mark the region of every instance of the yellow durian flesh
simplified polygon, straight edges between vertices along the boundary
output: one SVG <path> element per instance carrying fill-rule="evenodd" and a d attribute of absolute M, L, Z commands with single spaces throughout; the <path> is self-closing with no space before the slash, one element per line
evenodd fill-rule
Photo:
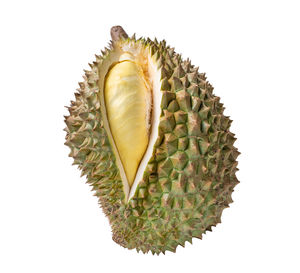
<path fill-rule="evenodd" d="M 141 66 L 133 60 L 132 56 L 125 52 L 120 58 L 120 62 L 112 66 L 105 78 L 104 95 L 108 121 L 111 133 L 121 160 L 127 179 L 130 188 L 134 181 L 138 168 L 147 148 L 149 141 L 149 123 L 151 99 L 151 94 Z"/>

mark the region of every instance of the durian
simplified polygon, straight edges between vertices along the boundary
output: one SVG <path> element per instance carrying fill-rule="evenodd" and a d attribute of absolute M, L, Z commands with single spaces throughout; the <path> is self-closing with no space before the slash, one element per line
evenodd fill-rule
<path fill-rule="evenodd" d="M 178 245 L 184 246 L 186 241 L 192 243 L 192 237 L 201 238 L 203 234 L 221 221 L 222 211 L 232 202 L 231 195 L 238 180 L 236 176 L 238 151 L 233 145 L 236 139 L 229 129 L 232 120 L 223 114 L 224 108 L 219 98 L 213 94 L 213 88 L 206 78 L 189 60 L 185 60 L 163 41 L 129 37 L 119 25 L 111 29 L 112 42 L 90 66 L 91 70 L 85 72 L 84 79 L 69 108 L 69 116 L 65 116 L 66 145 L 70 147 L 70 156 L 74 158 L 74 163 L 79 167 L 99 199 L 99 203 L 108 218 L 112 228 L 113 240 L 124 247 L 145 253 L 149 251 L 155 254 L 171 251 L 175 252 Z"/>

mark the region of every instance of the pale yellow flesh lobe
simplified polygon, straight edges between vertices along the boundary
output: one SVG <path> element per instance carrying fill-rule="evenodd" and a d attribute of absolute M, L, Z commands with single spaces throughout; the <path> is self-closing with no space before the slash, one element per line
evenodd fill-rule
<path fill-rule="evenodd" d="M 116 146 L 130 187 L 132 186 L 140 163 L 147 148 L 149 140 L 149 130 L 147 109 L 149 108 L 147 98 L 149 98 L 149 91 L 146 84 L 142 68 L 138 64 L 131 60 L 123 60 L 112 67 L 106 77 L 104 89 L 104 96 L 108 120 L 112 136 Z"/>

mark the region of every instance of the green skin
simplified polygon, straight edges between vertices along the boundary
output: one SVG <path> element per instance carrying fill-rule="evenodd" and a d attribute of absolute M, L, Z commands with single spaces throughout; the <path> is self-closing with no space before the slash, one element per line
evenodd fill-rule
<path fill-rule="evenodd" d="M 203 234 L 221 221 L 222 211 L 232 202 L 231 195 L 238 181 L 236 177 L 238 150 L 233 146 L 235 139 L 229 128 L 232 120 L 222 114 L 224 109 L 218 98 L 212 94 L 213 88 L 190 62 L 182 60 L 164 41 L 160 42 L 140 39 L 144 46 L 149 48 L 161 67 L 162 93 L 161 113 L 159 127 L 159 136 L 153 148 L 152 156 L 144 172 L 143 178 L 137 187 L 133 197 L 126 203 L 123 186 L 112 148 L 103 125 L 98 96 L 99 89 L 97 83 L 102 63 L 114 48 L 114 45 L 104 51 L 102 56 L 96 56 L 96 61 L 91 66 L 91 71 L 87 71 L 78 91 L 75 95 L 76 99 L 69 108 L 70 115 L 66 117 L 66 145 L 71 148 L 70 156 L 74 158 L 74 162 L 82 171 L 82 175 L 87 175 L 87 183 L 91 185 L 105 214 L 109 219 L 112 228 L 113 240 L 124 247 L 145 253 L 149 251 L 158 254 L 167 251 L 175 252 L 178 245 L 184 246 L 186 241 L 192 243 L 192 237 L 201 238 Z M 120 29 L 113 40 L 120 39 L 125 43 L 136 41 L 135 37 L 129 38 Z"/>

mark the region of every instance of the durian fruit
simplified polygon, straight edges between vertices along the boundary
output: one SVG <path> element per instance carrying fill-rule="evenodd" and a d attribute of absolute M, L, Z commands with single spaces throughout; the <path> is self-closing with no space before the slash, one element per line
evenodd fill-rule
<path fill-rule="evenodd" d="M 175 252 L 178 245 L 184 246 L 186 241 L 192 243 L 192 237 L 201 238 L 204 233 L 220 222 L 222 212 L 232 201 L 231 196 L 234 187 L 238 182 L 236 176 L 238 151 L 233 145 L 236 139 L 229 129 L 232 120 L 223 115 L 224 107 L 213 93 L 213 88 L 208 82 L 204 74 L 198 72 L 198 68 L 192 65 L 190 60 L 185 60 L 163 41 L 129 37 L 119 25 L 111 29 L 112 41 L 100 56 L 96 55 L 96 61 L 90 64 L 91 70 L 85 71 L 84 82 L 78 83 L 80 87 L 75 95 L 76 100 L 71 102 L 69 109 L 70 115 L 65 118 L 66 126 L 66 144 L 71 150 L 70 155 L 86 177 L 111 225 L 114 241 L 126 248 L 156 254 L 171 251 Z"/>

